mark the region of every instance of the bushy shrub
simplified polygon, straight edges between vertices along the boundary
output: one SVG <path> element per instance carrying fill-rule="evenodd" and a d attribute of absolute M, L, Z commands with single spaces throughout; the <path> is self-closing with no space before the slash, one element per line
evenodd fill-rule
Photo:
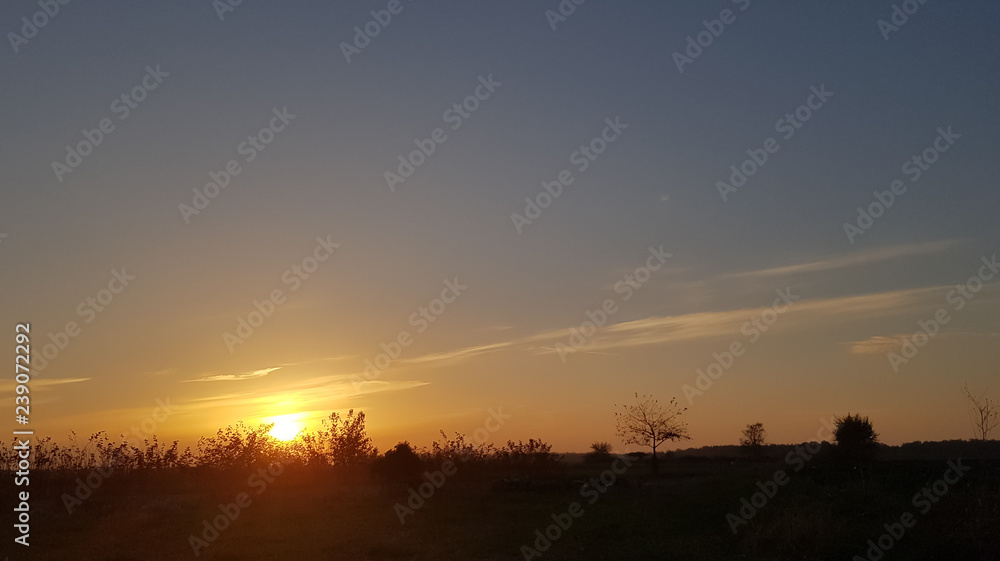
<path fill-rule="evenodd" d="M 445 433 L 443 429 L 439 432 L 444 440 L 433 442 L 428 456 L 436 463 L 442 463 L 449 460 L 456 463 L 469 463 L 481 467 L 491 462 L 496 454 L 495 446 L 491 443 L 483 443 L 475 444 L 466 441 L 465 435 L 455 432 L 455 438 L 449 439 Z"/>
<path fill-rule="evenodd" d="M 214 437 L 202 437 L 198 443 L 198 453 L 197 465 L 224 470 L 239 469 L 244 471 L 263 466 L 275 461 L 280 461 L 276 442 L 269 434 L 272 424 L 263 424 L 255 429 L 249 428 L 240 421 L 235 426 L 231 425 L 224 429 L 220 429 Z"/>
<path fill-rule="evenodd" d="M 611 443 L 607 442 L 599 441 L 591 444 L 591 451 L 584 455 L 584 460 L 588 463 L 605 463 L 610 461 L 613 448 Z"/>
<path fill-rule="evenodd" d="M 856 415 L 849 414 L 844 417 L 835 418 L 835 426 L 834 435 L 836 442 L 836 450 L 839 457 L 845 460 L 867 460 L 873 457 L 878 446 L 878 435 L 874 430 L 869 418 Z"/>
<path fill-rule="evenodd" d="M 307 464 L 328 464 L 338 468 L 351 468 L 368 464 L 378 455 L 378 451 L 367 434 L 365 426 L 365 413 L 351 409 L 345 417 L 334 411 L 328 418 L 323 420 L 322 427 L 314 433 L 305 433 L 301 437 L 300 459 Z"/>
<path fill-rule="evenodd" d="M 408 440 L 400 443 L 373 462 L 372 467 L 374 472 L 383 482 L 403 485 L 412 483 L 418 480 L 424 470 L 424 463 L 411 447 Z"/>
<path fill-rule="evenodd" d="M 549 476 L 554 475 L 560 471 L 562 467 L 557 454 L 551 453 L 551 445 L 539 439 L 529 439 L 528 443 L 519 440 L 516 444 L 509 439 L 507 444 L 496 452 L 496 458 L 501 467 L 510 475 L 521 477 L 534 476 Z"/>

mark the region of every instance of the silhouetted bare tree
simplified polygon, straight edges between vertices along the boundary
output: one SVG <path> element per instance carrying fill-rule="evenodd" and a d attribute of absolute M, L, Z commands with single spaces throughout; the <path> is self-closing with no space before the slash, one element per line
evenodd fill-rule
<path fill-rule="evenodd" d="M 672 398 L 668 405 L 664 406 L 650 396 L 635 393 L 635 405 L 622 405 L 622 411 L 615 412 L 618 435 L 622 438 L 624 444 L 635 444 L 651 448 L 653 459 L 652 465 L 653 473 L 657 473 L 658 469 L 656 451 L 658 446 L 665 442 L 690 438 L 686 424 L 680 420 L 680 415 L 688 408 L 681 408 L 678 404 L 676 398 Z"/>
<path fill-rule="evenodd" d="M 748 424 L 742 433 L 739 442 L 740 446 L 741 446 L 753 449 L 758 449 L 764 445 L 766 437 L 766 432 L 762 423 L 758 422 L 759 423 Z"/>
<path fill-rule="evenodd" d="M 999 405 L 988 397 L 979 397 L 972 394 L 967 383 L 963 387 L 964 393 L 971 403 L 970 406 L 976 431 L 976 437 L 980 440 L 985 441 L 989 439 L 990 434 L 1000 423 L 1000 412 L 997 407 Z"/>

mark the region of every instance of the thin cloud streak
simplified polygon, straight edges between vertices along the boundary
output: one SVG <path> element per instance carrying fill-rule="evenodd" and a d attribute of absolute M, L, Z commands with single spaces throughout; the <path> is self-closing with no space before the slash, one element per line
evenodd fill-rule
<path fill-rule="evenodd" d="M 36 389 L 84 382 L 92 380 L 92 378 L 59 378 L 53 379 L 35 378 L 30 381 L 30 385 L 31 389 Z M 0 393 L 5 394 L 9 393 L 14 394 L 17 383 L 13 380 L 0 382 Z"/>
<path fill-rule="evenodd" d="M 255 371 L 238 374 L 212 375 L 190 380 L 185 380 L 182 382 L 203 382 L 226 381 L 237 381 L 260 378 L 266 376 L 274 371 L 280 370 L 283 366 L 274 367 L 256 370 Z"/>
<path fill-rule="evenodd" d="M 378 381 L 362 382 L 356 387 L 352 382 L 332 383 L 316 386 L 301 386 L 296 389 L 276 392 L 229 394 L 208 398 L 197 398 L 184 402 L 180 402 L 178 409 L 186 412 L 236 407 L 252 407 L 270 410 L 280 409 L 283 404 L 294 403 L 296 408 L 313 407 L 323 410 L 334 410 L 338 401 L 365 395 L 406 390 L 428 385 L 427 382 L 414 380 L 404 381 Z"/>
<path fill-rule="evenodd" d="M 759 307 L 711 312 L 702 312 L 673 316 L 658 316 L 618 323 L 604 327 L 583 347 L 588 351 L 607 351 L 613 349 L 697 340 L 739 334 L 742 324 L 771 307 Z M 809 323 L 819 319 L 842 316 L 858 319 L 889 315 L 904 311 L 911 311 L 916 304 L 931 302 L 930 296 L 938 297 L 944 287 L 928 287 L 871 294 L 794 302 L 781 323 L 787 325 Z M 571 332 L 568 328 L 542 332 L 531 336 L 454 350 L 428 354 L 401 362 L 412 364 L 422 364 L 459 360 L 515 348 L 530 350 L 538 354 L 555 354 L 554 343 L 566 341 Z"/>
<path fill-rule="evenodd" d="M 770 277 L 818 272 L 839 269 L 921 255 L 947 250 L 960 244 L 962 240 L 945 240 L 892 246 L 857 252 L 808 263 L 728 274 L 722 277 L 739 278 Z"/>

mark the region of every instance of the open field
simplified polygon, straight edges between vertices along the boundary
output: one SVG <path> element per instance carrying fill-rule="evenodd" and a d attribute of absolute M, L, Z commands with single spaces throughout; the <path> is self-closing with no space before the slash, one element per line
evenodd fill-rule
<path fill-rule="evenodd" d="M 39 473 L 33 483 L 31 559 L 115 561 L 195 559 L 218 560 L 523 560 L 522 546 L 535 547 L 536 536 L 576 502 L 582 510 L 562 534 L 539 558 L 557 560 L 682 559 L 701 560 L 824 560 L 864 558 L 869 539 L 878 540 L 885 524 L 897 523 L 906 511 L 916 520 L 884 555 L 886 559 L 927 560 L 1000 560 L 1000 461 L 962 461 L 970 469 L 933 502 L 912 499 L 923 488 L 941 479 L 950 466 L 944 461 L 888 461 L 863 467 L 808 465 L 799 471 L 782 461 L 749 462 L 683 458 L 663 463 L 660 475 L 654 478 L 645 464 L 628 467 L 603 493 L 590 486 L 581 492 L 581 483 L 612 466 L 576 464 L 552 479 L 507 481 L 458 471 L 401 524 L 393 506 L 407 501 L 407 489 L 364 481 L 337 481 L 331 473 L 308 473 L 290 469 L 271 479 L 246 480 L 252 474 L 204 475 L 168 473 L 108 479 L 68 515 L 60 495 L 73 492 L 74 482 Z M 734 536 L 726 513 L 738 514 L 742 498 L 749 498 L 781 468 L 789 478 Z M 234 503 L 242 491 L 252 500 L 196 557 L 188 536 L 202 534 L 205 520 L 221 515 L 219 505 Z"/>

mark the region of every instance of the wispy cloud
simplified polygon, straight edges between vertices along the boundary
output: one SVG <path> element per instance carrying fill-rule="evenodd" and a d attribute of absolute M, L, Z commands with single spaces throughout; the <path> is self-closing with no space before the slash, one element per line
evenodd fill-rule
<path fill-rule="evenodd" d="M 222 408 L 240 408 L 247 410 L 266 412 L 288 409 L 291 403 L 294 409 L 312 408 L 321 411 L 330 411 L 358 396 L 407 390 L 427 385 L 427 382 L 416 380 L 382 380 L 368 381 L 355 385 L 351 380 L 351 376 L 339 376 L 322 376 L 308 379 L 289 387 L 284 387 L 279 391 L 234 393 L 190 399 L 180 405 L 186 412 L 205 410 L 217 411 Z"/>
<path fill-rule="evenodd" d="M 760 314 L 771 307 L 753 308 L 649 318 L 615 324 L 607 327 L 586 345 L 585 349 L 591 351 L 679 342 L 726 336 L 736 336 L 744 324 L 752 317 Z M 929 302 L 931 297 L 939 295 L 940 287 L 934 287 L 852 296 L 800 301 L 793 304 L 782 321 L 782 327 L 798 326 L 806 328 L 816 325 L 828 325 L 830 319 L 836 317 L 846 317 L 854 320 L 893 315 L 911 309 L 920 303 Z M 569 333 L 564 329 L 560 334 L 564 340 Z"/>
<path fill-rule="evenodd" d="M 807 263 L 730 274 L 723 276 L 735 278 L 770 277 L 827 271 L 915 256 L 943 251 L 959 245 L 960 240 L 948 240 L 891 246 L 856 252 Z"/>
<path fill-rule="evenodd" d="M 851 353 L 860 355 L 883 354 L 895 351 L 899 352 L 906 339 L 913 341 L 915 331 L 908 333 L 903 333 L 884 336 L 873 336 L 863 340 L 847 342 Z M 984 337 L 989 338 L 1000 337 L 1000 333 L 989 331 L 947 331 L 943 330 L 934 335 L 935 339 L 950 339 Z"/>
<path fill-rule="evenodd" d="M 885 354 L 894 351 L 898 351 L 908 334 L 897 334 L 889 336 L 874 336 L 867 339 L 848 343 L 852 354 L 868 355 L 871 354 Z"/>
<path fill-rule="evenodd" d="M 85 382 L 90 380 L 93 378 L 65 378 L 61 379 L 35 379 L 31 381 L 32 387 L 42 387 L 53 386 L 76 383 Z"/>
<path fill-rule="evenodd" d="M 380 392 L 405 390 L 430 385 L 426 382 L 420 381 L 390 381 L 374 380 L 372 381 L 362 381 L 359 385 L 359 394 L 382 393 Z"/>
<path fill-rule="evenodd" d="M 238 399 L 254 395 L 254 392 L 247 392 L 243 393 L 234 393 L 226 394 L 215 396 L 211 396 L 200 398 L 194 398 L 189 401 L 196 402 L 203 402 L 212 401 L 229 400 Z"/>
<path fill-rule="evenodd" d="M 238 381 L 258 378 L 266 376 L 272 372 L 281 369 L 282 366 L 274 367 L 236 374 L 210 375 L 195 379 L 189 380 L 184 380 L 184 382 L 204 382 L 227 381 Z"/>
<path fill-rule="evenodd" d="M 599 352 L 623 348 L 680 342 L 717 337 L 737 335 L 745 322 L 770 307 L 759 307 L 694 313 L 671 316 L 658 316 L 612 324 L 601 329 L 581 350 Z M 801 300 L 793 304 L 781 324 L 805 326 L 824 324 L 832 317 L 847 317 L 853 320 L 885 316 L 912 310 L 914 306 L 927 303 L 940 296 L 942 287 L 928 287 L 888 292 L 811 300 Z M 569 328 L 562 328 L 515 339 L 429 354 L 402 361 L 411 365 L 460 360 L 511 349 L 519 349 L 542 354 L 555 353 L 555 342 L 565 342 L 570 334 Z"/>
<path fill-rule="evenodd" d="M 508 341 L 467 347 L 455 350 L 428 354 L 400 361 L 400 362 L 416 364 L 451 360 L 476 356 L 497 351 L 517 345 L 519 343 L 530 341 L 532 338 L 524 338 Z"/>
<path fill-rule="evenodd" d="M 55 379 L 33 378 L 30 383 L 31 389 L 37 389 L 55 386 L 85 382 L 93 378 L 57 378 Z M 14 393 L 16 385 L 15 380 L 5 380 L 0 382 L 0 393 L 5 394 L 10 393 Z"/>

